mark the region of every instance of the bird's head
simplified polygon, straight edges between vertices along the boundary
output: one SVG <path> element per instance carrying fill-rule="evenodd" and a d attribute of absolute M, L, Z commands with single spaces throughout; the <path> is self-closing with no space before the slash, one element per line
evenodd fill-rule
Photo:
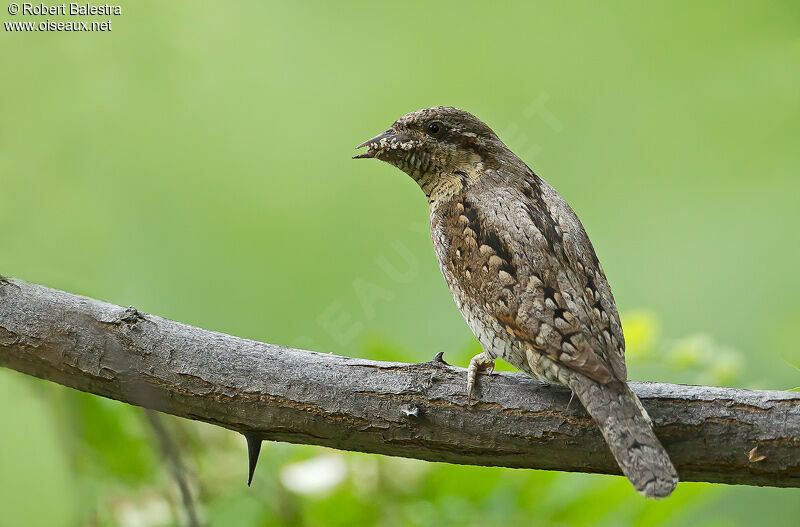
<path fill-rule="evenodd" d="M 428 193 L 439 181 L 452 179 L 453 174 L 471 174 L 497 164 L 497 155 L 507 151 L 506 147 L 487 125 L 470 113 L 453 107 L 436 106 L 408 113 L 396 121 L 388 130 L 361 144 L 357 148 L 366 147 L 366 152 L 356 155 L 353 159 L 374 158 L 392 164 L 410 175 Z"/>

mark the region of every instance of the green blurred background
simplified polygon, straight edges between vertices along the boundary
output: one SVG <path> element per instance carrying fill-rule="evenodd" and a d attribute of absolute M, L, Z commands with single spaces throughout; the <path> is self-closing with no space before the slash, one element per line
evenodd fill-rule
<path fill-rule="evenodd" d="M 507 144 L 565 196 L 583 220 L 608 275 L 626 328 L 631 379 L 781 389 L 800 385 L 798 344 L 800 234 L 800 3 L 785 2 L 543 3 L 481 5 L 462 2 L 336 3 L 144 1 L 124 2 L 122 16 L 88 18 L 113 21 L 110 33 L 0 33 L 2 84 L 0 103 L 0 273 L 243 337 L 327 352 L 409 362 L 427 360 L 439 351 L 460 366 L 478 349 L 438 272 L 428 235 L 426 201 L 411 179 L 385 164 L 350 160 L 354 147 L 409 111 L 441 103 L 469 109 L 493 127 Z M 241 436 L 213 427 L 166 417 L 165 421 L 183 453 L 204 520 L 213 525 L 716 525 L 800 525 L 800 491 L 684 483 L 666 502 L 646 502 L 618 477 L 443 465 L 282 444 L 266 444 L 253 488 L 245 487 L 245 448 Z M 0 372 L 0 525 L 174 525 L 184 521 L 178 493 L 141 410 L 5 371 Z M 9 16 L 4 3 L 2 21 L 75 20 L 63 17 Z"/>

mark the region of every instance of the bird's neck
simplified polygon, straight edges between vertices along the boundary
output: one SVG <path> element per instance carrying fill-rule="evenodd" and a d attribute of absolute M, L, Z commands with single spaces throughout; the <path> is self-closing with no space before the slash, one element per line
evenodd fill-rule
<path fill-rule="evenodd" d="M 427 198 L 431 213 L 432 215 L 439 206 L 448 202 L 467 187 L 474 184 L 478 181 L 483 169 L 483 163 L 476 163 L 468 166 L 463 166 L 454 170 L 438 173 L 433 173 L 423 174 L 417 181 Z"/>
<path fill-rule="evenodd" d="M 466 187 L 477 182 L 484 171 L 484 163 L 482 158 L 473 151 L 453 150 L 431 162 L 411 164 L 402 167 L 406 173 L 413 178 L 426 195 L 432 213 L 441 204 L 446 202 L 453 196 L 459 193 Z"/>

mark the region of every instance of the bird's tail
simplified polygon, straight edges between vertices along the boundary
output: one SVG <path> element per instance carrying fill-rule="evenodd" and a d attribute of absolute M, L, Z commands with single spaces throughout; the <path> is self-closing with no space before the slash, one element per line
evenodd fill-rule
<path fill-rule="evenodd" d="M 611 451 L 623 473 L 640 493 L 649 498 L 663 498 L 669 496 L 678 483 L 678 475 L 666 451 L 654 433 L 650 419 L 637 397 L 624 382 L 615 380 L 605 385 L 578 374 L 571 377 L 570 387 L 599 427 Z"/>

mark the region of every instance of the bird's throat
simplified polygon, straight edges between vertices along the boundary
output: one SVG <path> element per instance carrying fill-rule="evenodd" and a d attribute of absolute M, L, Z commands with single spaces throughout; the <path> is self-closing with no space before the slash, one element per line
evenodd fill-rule
<path fill-rule="evenodd" d="M 482 163 L 478 163 L 460 170 L 455 170 L 451 172 L 433 173 L 422 174 L 419 179 L 415 179 L 425 194 L 432 214 L 441 204 L 446 203 L 454 196 L 458 194 L 465 188 L 478 182 L 481 173 L 483 169 Z"/>

